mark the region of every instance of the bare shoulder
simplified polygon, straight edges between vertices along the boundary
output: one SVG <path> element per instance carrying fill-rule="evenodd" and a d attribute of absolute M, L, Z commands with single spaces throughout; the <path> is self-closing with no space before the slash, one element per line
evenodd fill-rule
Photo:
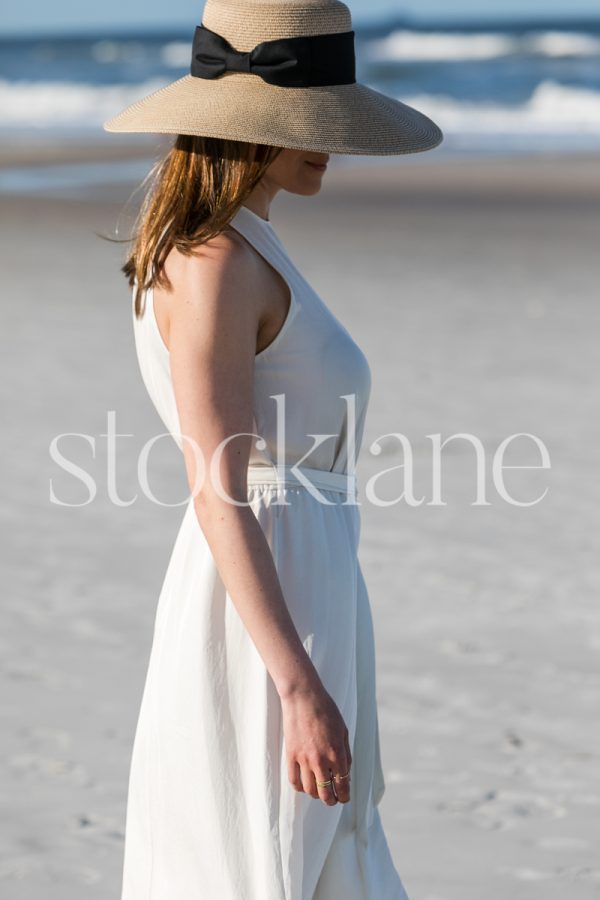
<path fill-rule="evenodd" d="M 216 301 L 243 305 L 255 284 L 256 264 L 255 257 L 245 242 L 232 230 L 227 230 L 201 244 L 189 255 L 181 253 L 177 248 L 173 248 L 169 254 L 165 263 L 165 271 L 172 285 L 171 295 L 174 305 L 202 303 L 203 308 Z"/>
<path fill-rule="evenodd" d="M 259 274 L 255 255 L 244 240 L 232 229 L 227 229 L 194 249 L 192 254 L 185 254 L 174 247 L 168 255 L 163 267 L 171 285 L 170 290 L 156 286 L 154 290 L 154 309 L 160 330 L 168 346 L 171 330 L 175 321 L 192 326 L 201 322 L 209 329 L 218 320 L 235 319 L 244 323 L 248 329 L 258 328 L 261 298 L 259 287 Z"/>

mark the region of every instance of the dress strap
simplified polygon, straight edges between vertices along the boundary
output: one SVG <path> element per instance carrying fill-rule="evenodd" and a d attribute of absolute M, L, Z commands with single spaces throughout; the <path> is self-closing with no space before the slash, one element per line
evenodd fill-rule
<path fill-rule="evenodd" d="M 288 282 L 298 274 L 294 266 L 283 243 L 274 228 L 270 220 L 266 220 L 242 204 L 228 223 L 242 235 L 269 264 L 278 271 Z"/>

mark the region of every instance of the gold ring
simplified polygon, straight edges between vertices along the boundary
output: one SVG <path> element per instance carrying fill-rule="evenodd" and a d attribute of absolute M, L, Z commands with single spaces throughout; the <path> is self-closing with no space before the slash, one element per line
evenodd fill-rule
<path fill-rule="evenodd" d="M 349 778 L 350 774 L 349 770 L 348 772 L 342 775 L 339 774 L 334 776 L 335 781 L 340 781 L 344 779 Z"/>
<path fill-rule="evenodd" d="M 323 787 L 327 785 L 332 785 L 334 780 L 330 779 L 329 780 L 322 782 L 317 781 L 316 783 L 318 787 Z"/>

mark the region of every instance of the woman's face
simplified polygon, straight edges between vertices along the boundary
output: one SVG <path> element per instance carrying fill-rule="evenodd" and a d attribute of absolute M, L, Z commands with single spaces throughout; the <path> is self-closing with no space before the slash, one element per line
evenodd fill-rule
<path fill-rule="evenodd" d="M 330 154 L 284 148 L 270 165 L 261 180 L 265 181 L 273 196 L 279 188 L 295 194 L 308 195 L 315 194 L 319 192 Z"/>

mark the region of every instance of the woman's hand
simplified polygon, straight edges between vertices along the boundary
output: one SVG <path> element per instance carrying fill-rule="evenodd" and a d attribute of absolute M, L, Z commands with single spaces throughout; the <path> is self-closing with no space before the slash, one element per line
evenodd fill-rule
<path fill-rule="evenodd" d="M 350 798 L 350 778 L 346 778 L 331 785 L 317 786 L 317 782 L 324 782 L 338 775 L 343 775 L 350 771 L 352 760 L 347 727 L 337 705 L 322 686 L 292 691 L 281 698 L 282 705 L 284 738 L 287 756 L 289 780 L 297 791 L 305 792 L 329 805 L 348 802 Z"/>

